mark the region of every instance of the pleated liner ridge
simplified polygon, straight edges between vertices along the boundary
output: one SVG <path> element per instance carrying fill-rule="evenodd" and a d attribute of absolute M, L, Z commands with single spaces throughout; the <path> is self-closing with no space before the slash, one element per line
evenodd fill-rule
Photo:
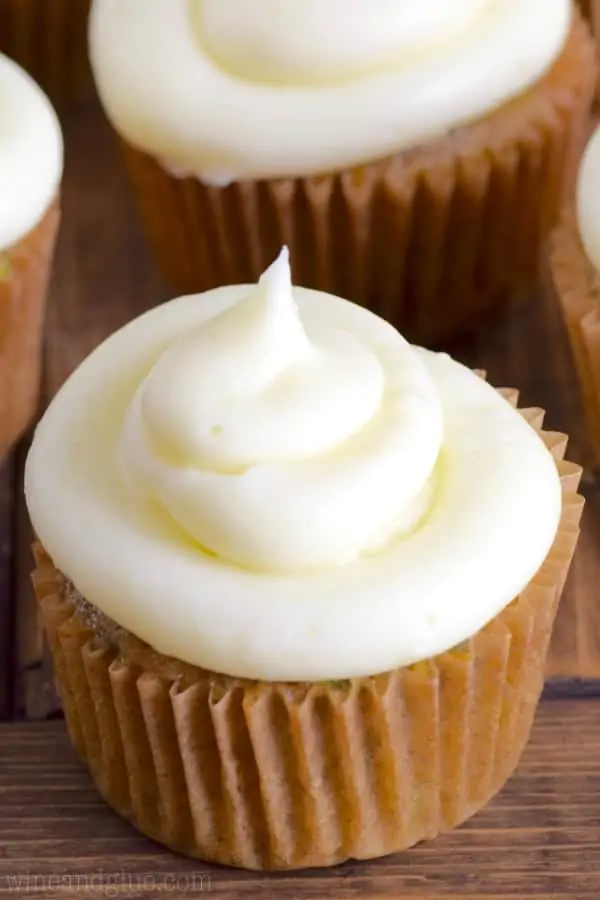
<path fill-rule="evenodd" d="M 45 318 L 46 298 L 59 222 L 59 203 L 57 199 L 37 227 L 8 250 L 0 251 L 0 460 L 15 441 L 22 435 L 36 412 L 40 386 L 43 327 Z"/>
<path fill-rule="evenodd" d="M 578 376 L 580 390 L 594 456 L 590 463 L 600 464 L 600 281 L 598 273 L 590 262 L 581 243 L 575 211 L 570 207 L 564 212 L 560 225 L 553 236 L 551 251 L 551 269 L 554 283 L 567 329 Z"/>
<path fill-rule="evenodd" d="M 557 462 L 563 486 L 563 513 L 554 546 L 538 575 L 515 601 L 487 626 L 464 644 L 434 659 L 375 677 L 300 685 L 243 681 L 221 676 L 160 656 L 132 636 L 115 646 L 87 628 L 65 593 L 65 581 L 40 545 L 36 546 L 37 567 L 33 579 L 54 659 L 56 678 L 72 742 L 108 803 L 147 835 L 170 847 L 205 860 L 254 869 L 281 869 L 330 865 L 351 858 L 371 858 L 403 849 L 457 825 L 477 811 L 500 789 L 514 769 L 526 743 L 543 683 L 545 658 L 557 607 L 577 539 L 583 500 L 577 493 L 581 469 L 563 460 L 566 438 L 558 433 L 542 433 Z M 535 428 L 541 428 L 544 412 L 536 409 L 522 411 Z M 506 393 L 516 404 L 516 391 Z"/>
<path fill-rule="evenodd" d="M 11 57 L 30 73 L 56 103 L 77 99 L 88 93 L 92 94 L 92 82 L 87 53 L 87 24 L 90 5 L 90 0 L 2 0 L 0 22 L 0 51 Z"/>
<path fill-rule="evenodd" d="M 476 124 L 458 130 L 433 143 L 351 171 L 309 178 L 239 182 L 223 188 L 205 186 L 197 179 L 172 177 L 152 157 L 124 144 L 146 231 L 159 264 L 174 290 L 190 294 L 230 283 L 254 283 L 285 243 L 290 247 L 295 284 L 335 293 L 368 307 L 398 326 L 409 339 L 432 344 L 457 333 L 512 296 L 531 290 L 537 280 L 543 242 L 556 221 L 563 192 L 570 183 L 580 150 L 596 77 L 594 45 L 578 14 L 564 52 L 549 73 L 534 88 Z"/>
<path fill-rule="evenodd" d="M 578 0 L 578 4 L 580 8 L 590 25 L 592 32 L 597 44 L 600 38 L 600 0 Z M 600 82 L 597 87 L 596 100 L 600 99 Z"/>

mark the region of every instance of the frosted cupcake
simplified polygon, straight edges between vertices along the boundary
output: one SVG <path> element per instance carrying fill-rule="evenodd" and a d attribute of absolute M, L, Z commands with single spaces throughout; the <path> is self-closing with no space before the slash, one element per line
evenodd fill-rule
<path fill-rule="evenodd" d="M 540 430 L 543 413 L 515 410 L 516 392 L 497 392 L 480 377 L 446 356 L 415 348 L 375 314 L 333 296 L 293 287 L 285 251 L 255 286 L 233 286 L 172 301 L 130 323 L 100 346 L 67 381 L 39 424 L 26 466 L 26 498 L 37 537 L 35 587 L 52 650 L 70 737 L 108 803 L 153 839 L 202 859 L 257 869 L 320 866 L 394 852 L 457 825 L 485 804 L 512 772 L 526 743 L 543 681 L 545 655 L 559 599 L 577 537 L 582 501 L 576 494 L 580 471 L 562 460 L 566 439 Z"/>
<path fill-rule="evenodd" d="M 62 173 L 63 155 L 62 134 L 52 106 L 40 89 L 18 65 L 0 53 L 0 243 L 0 459 L 23 432 L 36 411 L 40 381 L 41 347 L 47 285 L 50 273 L 59 217 L 59 190 Z"/>
<path fill-rule="evenodd" d="M 561 223 L 554 236 L 551 260 L 554 281 L 569 334 L 574 357 L 596 463 L 600 461 L 600 281 L 598 273 L 600 269 L 600 130 L 596 130 L 588 145 L 580 169 L 576 202 L 565 210 Z"/>
<path fill-rule="evenodd" d="M 345 296 L 380 313 L 414 339 L 433 342 L 466 327 L 505 300 L 530 289 L 537 278 L 541 245 L 554 222 L 565 182 L 578 151 L 595 79 L 594 44 L 570 0 L 452 0 L 446 3 L 375 0 L 334 2 L 283 0 L 127 0 L 94 0 L 90 26 L 91 62 L 102 102 L 124 144 L 147 233 L 160 265 L 175 290 L 187 293 L 256 279 L 285 242 L 291 247 L 296 282 Z"/>
<path fill-rule="evenodd" d="M 0 18 L 0 50 L 14 59 L 34 77 L 55 102 L 77 99 L 91 90 L 92 82 L 90 75 L 87 48 L 87 22 L 91 0 L 2 0 L 2 14 Z"/>

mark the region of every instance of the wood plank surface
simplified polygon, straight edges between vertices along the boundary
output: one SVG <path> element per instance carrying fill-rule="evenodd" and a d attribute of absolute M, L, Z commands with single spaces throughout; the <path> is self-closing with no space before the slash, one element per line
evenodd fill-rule
<path fill-rule="evenodd" d="M 135 315 L 170 296 L 147 254 L 134 204 L 115 139 L 95 103 L 73 111 L 65 121 L 67 153 L 63 219 L 48 317 L 46 386 L 50 397 L 76 365 L 109 333 Z M 572 361 L 553 291 L 547 284 L 538 297 L 527 298 L 508 313 L 481 328 L 476 336 L 446 348 L 469 365 L 487 369 L 491 381 L 498 386 L 520 387 L 523 403 L 547 408 L 547 427 L 570 433 L 569 457 L 587 465 L 591 457 Z M 560 611 L 547 672 L 558 691 L 600 690 L 600 479 L 590 468 L 584 475 L 584 490 L 588 501 L 583 523 L 583 536 Z M 52 689 L 50 663 L 43 651 L 29 580 L 28 532 L 23 504 L 19 500 L 16 530 L 20 536 L 14 588 L 18 631 L 15 684 L 17 712 L 34 719 L 55 714 L 58 705 Z"/>
<path fill-rule="evenodd" d="M 13 526 L 14 520 L 14 473 L 13 462 L 11 458 L 0 462 L 0 721 L 9 717 L 12 711 L 12 699 L 11 692 L 13 657 L 13 644 L 12 639 L 14 628 L 12 599 L 13 595 L 12 585 L 14 540 Z"/>
<path fill-rule="evenodd" d="M 551 900 L 597 900 L 600 892 L 600 700 L 544 701 L 538 713 L 532 741 L 516 774 L 490 806 L 458 830 L 399 855 L 375 862 L 347 864 L 336 868 L 270 876 L 204 865 L 167 852 L 138 834 L 103 804 L 69 747 L 62 723 L 11 724 L 0 727 L 0 897 L 16 896 L 65 899 L 72 896 L 146 898 L 162 892 L 191 898 L 214 892 L 226 900 L 315 900 L 326 897 L 366 900 L 393 898 L 426 898 L 430 900 Z"/>

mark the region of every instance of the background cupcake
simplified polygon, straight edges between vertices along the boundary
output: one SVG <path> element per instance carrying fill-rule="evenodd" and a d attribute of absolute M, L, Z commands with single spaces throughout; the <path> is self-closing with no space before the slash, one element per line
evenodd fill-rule
<path fill-rule="evenodd" d="M 165 303 L 131 323 L 98 348 L 68 380 L 39 424 L 26 466 L 27 503 L 39 541 L 34 581 L 51 647 L 70 734 L 106 801 L 148 835 L 182 852 L 250 869 L 319 866 L 396 851 L 457 825 L 485 804 L 512 772 L 526 743 L 543 681 L 545 653 L 577 535 L 582 502 L 576 493 L 580 470 L 562 462 L 565 438 L 541 433 L 541 411 L 518 412 L 483 380 L 448 357 L 410 347 L 390 325 L 368 312 L 329 295 L 293 289 L 284 254 L 255 287 L 239 286 Z"/>
<path fill-rule="evenodd" d="M 421 341 L 435 341 L 460 330 L 508 298 L 531 288 L 537 277 L 542 244 L 553 222 L 580 144 L 595 80 L 594 47 L 570 0 L 450 3 L 416 13 L 412 1 L 393 5 L 363 0 L 339 4 L 207 0 L 191 10 L 185 0 L 129 0 L 94 0 L 90 28 L 92 67 L 107 114 L 123 140 L 146 228 L 160 266 L 176 290 L 187 293 L 229 283 L 254 281 L 284 242 L 291 246 L 296 283 L 338 293 L 373 309 Z M 344 16 L 344 42 L 340 40 L 339 17 Z"/>
<path fill-rule="evenodd" d="M 0 140 L 0 457 L 25 430 L 35 412 L 39 391 L 42 337 L 46 294 L 59 218 L 59 189 L 62 173 L 63 151 L 61 131 L 54 111 L 44 94 L 25 72 L 7 57 L 0 55 L 0 94 L 3 106 L 3 127 Z"/>
<path fill-rule="evenodd" d="M 567 207 L 553 240 L 551 262 L 554 281 L 569 334 L 586 415 L 590 437 L 594 450 L 596 464 L 600 459 L 600 200 L 600 131 L 596 131 L 589 142 L 580 171 L 576 205 Z"/>
<path fill-rule="evenodd" d="M 87 22 L 90 0 L 0 0 L 0 50 L 14 59 L 33 76 L 55 102 L 59 103 L 80 97 L 90 90 L 92 84 L 88 62 L 87 43 Z"/>

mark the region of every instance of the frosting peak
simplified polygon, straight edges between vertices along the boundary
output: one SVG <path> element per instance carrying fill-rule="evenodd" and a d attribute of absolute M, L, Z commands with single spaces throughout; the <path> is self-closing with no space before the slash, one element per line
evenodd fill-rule
<path fill-rule="evenodd" d="M 314 365 L 313 349 L 301 323 L 293 297 L 287 251 L 283 251 L 280 259 L 266 272 L 244 300 L 216 316 L 181 339 L 161 357 L 144 383 L 139 394 L 140 412 L 150 434 L 170 457 L 186 465 L 208 468 L 223 472 L 243 470 L 256 463 L 269 461 L 286 455 L 286 443 L 293 439 L 274 420 L 268 436 L 264 428 L 265 402 L 287 399 L 276 395 L 282 381 L 301 366 Z M 276 409 L 273 418 L 285 414 L 285 409 Z"/>
<path fill-rule="evenodd" d="M 317 320 L 310 329 L 302 322 L 293 292 L 287 248 L 244 298 L 175 342 L 159 359 L 135 395 L 126 420 L 120 455 L 130 484 L 161 503 L 192 538 L 221 558 L 260 571 L 299 570 L 346 564 L 386 543 L 396 533 L 413 527 L 430 497 L 432 475 L 441 444 L 443 418 L 435 387 L 416 353 L 393 331 L 394 356 L 385 345 L 373 348 L 348 331 Z M 395 478 L 396 492 L 389 492 L 389 478 Z M 359 518 L 352 514 L 357 507 L 365 511 Z"/>

